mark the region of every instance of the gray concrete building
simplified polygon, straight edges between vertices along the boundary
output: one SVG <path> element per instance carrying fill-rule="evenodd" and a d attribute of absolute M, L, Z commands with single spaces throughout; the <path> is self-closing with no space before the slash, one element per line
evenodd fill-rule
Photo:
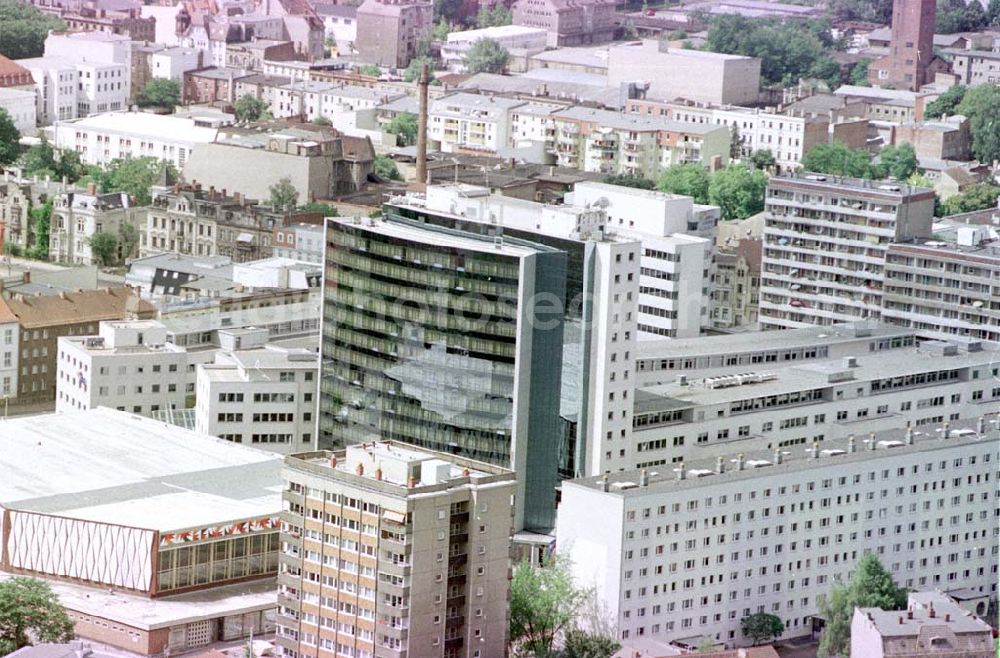
<path fill-rule="evenodd" d="M 267 201 L 270 197 L 270 187 L 286 176 L 298 192 L 300 203 L 321 199 L 329 199 L 361 189 L 372 171 L 375 154 L 369 138 L 350 137 L 328 128 L 306 124 L 292 126 L 281 126 L 267 132 L 252 130 L 227 129 L 213 142 L 199 145 L 191 154 L 183 170 L 185 180 L 199 182 L 204 186 L 237 191 L 245 197 Z"/>
<path fill-rule="evenodd" d="M 433 4 L 425 0 L 367 0 L 357 9 L 357 33 L 355 46 L 360 61 L 392 68 L 406 68 L 411 60 L 417 55 L 417 48 L 421 40 L 429 36 L 433 25 Z"/>

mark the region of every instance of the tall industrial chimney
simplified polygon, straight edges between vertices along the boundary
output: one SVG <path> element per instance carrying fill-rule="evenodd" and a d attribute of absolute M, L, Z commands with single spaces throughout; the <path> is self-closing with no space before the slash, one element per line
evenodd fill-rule
<path fill-rule="evenodd" d="M 428 65 L 426 61 L 422 66 L 418 81 L 419 103 L 418 128 L 417 141 L 416 180 L 418 184 L 426 184 L 427 172 L 427 142 L 428 120 L 428 96 L 429 76 Z"/>

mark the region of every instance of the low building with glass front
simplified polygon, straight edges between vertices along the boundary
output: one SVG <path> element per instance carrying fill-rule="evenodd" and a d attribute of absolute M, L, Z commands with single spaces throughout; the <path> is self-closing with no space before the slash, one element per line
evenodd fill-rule
<path fill-rule="evenodd" d="M 274 581 L 278 564 L 281 499 L 280 456 L 124 412 L 101 408 L 11 419 L 0 425 L 0 474 L 0 518 L 3 545 L 0 572 L 43 578 L 61 584 L 59 592 L 80 636 L 147 654 L 191 649 L 218 640 L 243 638 L 253 626 L 258 634 L 274 628 Z"/>
<path fill-rule="evenodd" d="M 524 240 L 485 236 L 422 224 L 392 214 L 381 220 L 327 219 L 326 238 L 319 432 L 321 448 L 388 440 L 510 468 L 518 475 L 516 528 L 553 528 L 560 438 L 559 415 L 566 263 L 566 252 Z"/>

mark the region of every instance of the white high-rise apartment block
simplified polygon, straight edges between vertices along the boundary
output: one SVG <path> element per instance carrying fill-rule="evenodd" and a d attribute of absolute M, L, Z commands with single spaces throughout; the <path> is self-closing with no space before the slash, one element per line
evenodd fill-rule
<path fill-rule="evenodd" d="M 877 320 L 881 314 L 886 252 L 890 244 L 930 237 L 933 219 L 934 191 L 900 184 L 882 183 L 813 174 L 797 175 L 770 178 L 766 195 L 759 321 L 763 329 L 788 328 L 812 324 L 827 325 L 864 319 Z"/>
<path fill-rule="evenodd" d="M 995 344 L 925 342 L 916 347 L 904 339 L 905 346 L 833 360 L 820 360 L 799 364 L 753 366 L 730 374 L 693 379 L 679 378 L 667 384 L 643 387 L 638 391 L 630 459 L 631 467 L 657 467 L 696 455 L 704 457 L 746 450 L 783 449 L 903 426 L 934 427 L 944 422 L 972 418 L 1000 404 L 1000 355 Z"/>
<path fill-rule="evenodd" d="M 703 324 L 707 323 L 707 303 L 712 272 L 712 257 L 720 211 L 719 207 L 695 204 L 690 197 L 636 189 L 594 182 L 581 182 L 576 184 L 572 193 L 567 195 L 566 203 L 578 207 L 600 207 L 607 213 L 606 232 L 642 241 L 638 321 L 640 338 L 672 337 L 679 338 L 698 336 Z"/>
<path fill-rule="evenodd" d="M 874 553 L 900 586 L 912 589 L 969 590 L 996 601 L 998 552 L 996 523 L 998 438 L 994 420 L 980 420 L 922 429 L 895 429 L 866 438 L 744 454 L 564 482 L 557 529 L 557 547 L 571 562 L 577 586 L 594 588 L 623 640 L 646 638 L 668 642 L 701 637 L 731 646 L 748 644 L 740 630 L 740 619 L 761 612 L 778 616 L 785 625 L 784 639 L 810 635 L 819 595 L 828 595 L 835 581 L 847 582 L 857 562 L 867 553 Z"/>
<path fill-rule="evenodd" d="M 391 443 L 373 442 L 347 447 L 346 451 L 296 454 L 285 458 L 276 642 L 284 658 L 339 654 L 362 658 L 385 657 L 404 658 L 490 658 L 507 653 L 510 555 L 515 483 L 511 470 Z"/>
<path fill-rule="evenodd" d="M 217 353 L 214 363 L 197 365 L 195 427 L 197 431 L 240 443 L 285 454 L 310 450 L 315 447 L 319 358 L 316 352 L 303 349 L 287 349 L 274 346 L 261 346 Z"/>
<path fill-rule="evenodd" d="M 75 119 L 78 115 L 79 74 L 76 64 L 71 61 L 59 58 L 40 57 L 22 60 L 18 60 L 18 64 L 29 70 L 35 83 L 37 106 L 36 114 L 39 125 L 46 126 L 61 120 Z"/>
<path fill-rule="evenodd" d="M 95 336 L 63 336 L 58 340 L 56 412 L 90 409 L 103 406 L 147 416 L 162 409 L 184 409 L 186 401 L 185 375 L 188 361 L 188 352 L 167 342 L 167 331 L 163 324 L 153 320 L 105 321 L 100 323 L 99 334 Z"/>

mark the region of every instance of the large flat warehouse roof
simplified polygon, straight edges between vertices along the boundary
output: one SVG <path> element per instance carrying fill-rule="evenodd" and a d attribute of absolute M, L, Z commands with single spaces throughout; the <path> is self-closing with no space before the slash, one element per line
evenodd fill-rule
<path fill-rule="evenodd" d="M 18 418 L 0 422 L 0 507 L 163 531 L 184 529 L 277 514 L 281 506 L 281 456 L 236 444 L 147 418 L 101 407 L 93 410 Z"/>

